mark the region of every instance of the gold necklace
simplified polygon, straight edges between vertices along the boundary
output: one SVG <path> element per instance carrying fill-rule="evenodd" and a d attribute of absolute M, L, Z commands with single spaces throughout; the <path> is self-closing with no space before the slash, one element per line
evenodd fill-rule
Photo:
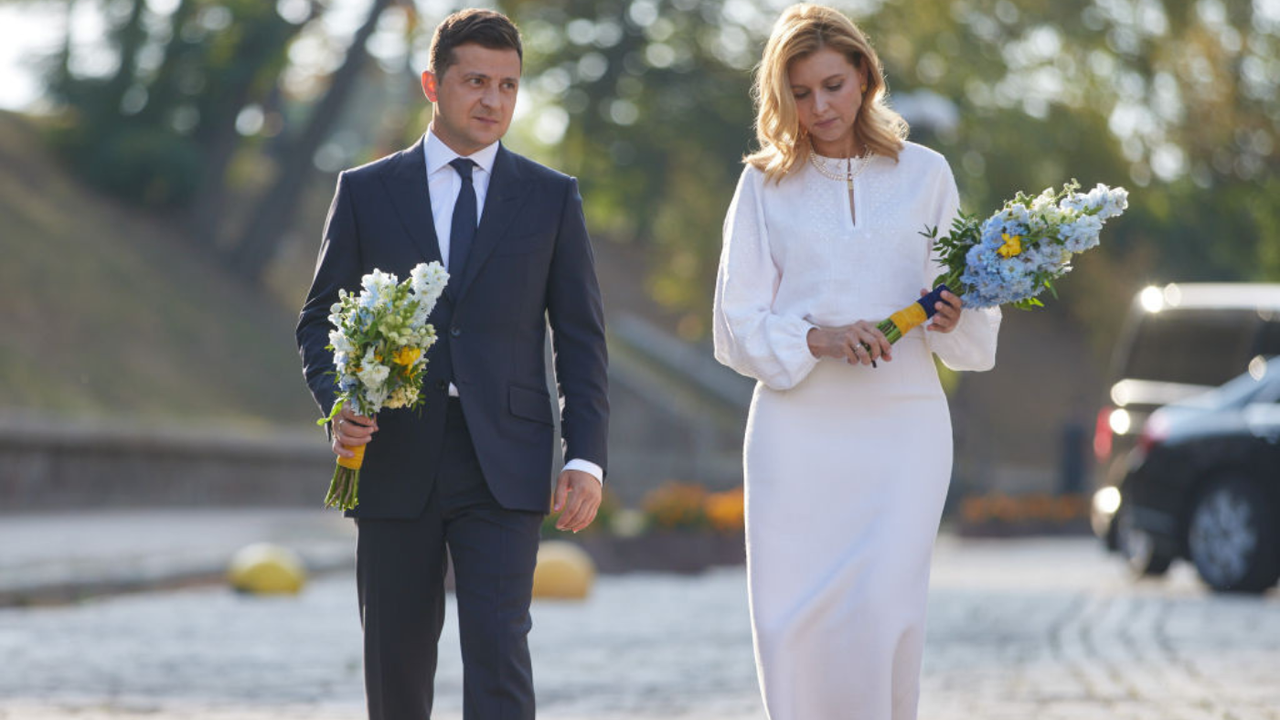
<path fill-rule="evenodd" d="M 833 180 L 845 180 L 849 191 L 853 191 L 853 181 L 869 164 L 874 154 L 869 148 L 864 155 L 856 158 L 857 163 L 856 168 L 853 162 L 855 158 L 846 158 L 846 167 L 843 174 L 838 169 L 833 170 L 827 166 L 825 160 L 821 159 L 811 147 L 809 157 L 811 163 L 823 176 Z"/>

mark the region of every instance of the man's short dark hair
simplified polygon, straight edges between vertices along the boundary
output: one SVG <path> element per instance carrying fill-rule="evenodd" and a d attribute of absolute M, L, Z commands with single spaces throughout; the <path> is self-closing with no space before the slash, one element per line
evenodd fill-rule
<path fill-rule="evenodd" d="M 523 62 L 522 44 L 519 31 L 511 20 L 501 13 L 485 9 L 470 8 L 458 11 L 445 18 L 435 30 L 429 52 L 430 71 L 438 78 L 444 75 L 445 71 L 456 62 L 455 48 L 466 43 L 474 43 L 486 48 L 495 50 L 514 49 Z"/>

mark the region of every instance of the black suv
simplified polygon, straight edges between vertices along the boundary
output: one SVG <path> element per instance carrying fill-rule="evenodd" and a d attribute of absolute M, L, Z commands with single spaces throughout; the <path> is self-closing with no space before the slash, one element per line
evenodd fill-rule
<path fill-rule="evenodd" d="M 1204 581 L 1218 591 L 1263 592 L 1280 580 L 1280 359 L 1256 357 L 1246 373 L 1215 390 L 1156 410 L 1146 421 L 1135 449 L 1129 455 L 1127 472 L 1119 486 L 1119 544 L 1136 572 L 1151 575 L 1163 573 L 1176 557 L 1190 558 Z"/>
<path fill-rule="evenodd" d="M 1149 414 L 1160 406 L 1180 401 L 1211 389 L 1242 373 L 1253 358 L 1280 354 L 1280 284 L 1206 283 L 1184 283 L 1148 287 L 1135 295 L 1121 335 L 1115 347 L 1106 398 L 1098 411 L 1093 444 L 1095 459 L 1092 522 L 1094 531 L 1112 549 L 1123 549 L 1126 542 L 1122 536 L 1127 521 L 1118 511 L 1121 502 L 1118 487 L 1128 470 L 1127 459 Z"/>

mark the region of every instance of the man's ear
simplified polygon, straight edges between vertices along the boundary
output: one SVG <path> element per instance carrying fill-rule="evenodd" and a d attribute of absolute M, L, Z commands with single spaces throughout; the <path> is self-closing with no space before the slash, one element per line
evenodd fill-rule
<path fill-rule="evenodd" d="M 437 79 L 435 74 L 430 71 L 423 71 L 421 78 L 422 88 L 425 95 L 429 102 L 434 103 L 437 101 Z"/>

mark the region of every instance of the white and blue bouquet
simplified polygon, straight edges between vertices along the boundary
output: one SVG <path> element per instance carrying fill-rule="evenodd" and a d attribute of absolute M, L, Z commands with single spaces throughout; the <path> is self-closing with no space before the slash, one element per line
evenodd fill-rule
<path fill-rule="evenodd" d="M 1079 192 L 1080 185 L 1073 180 L 1057 192 L 1050 188 L 1033 197 L 1020 192 L 984 222 L 962 213 L 954 220 L 950 234 L 938 238 L 938 228 L 927 228 L 922 234 L 935 240 L 945 270 L 935 281 L 933 291 L 877 325 L 892 343 L 933 315 L 943 289 L 955 293 L 969 308 L 984 308 L 1007 304 L 1022 309 L 1044 306 L 1037 296 L 1046 290 L 1054 293 L 1053 282 L 1071 270 L 1072 256 L 1097 246 L 1104 221 L 1122 214 L 1128 205 L 1128 191 L 1099 184 L 1087 192 Z"/>
<path fill-rule="evenodd" d="M 316 422 L 322 425 L 332 421 L 346 404 L 359 415 L 373 416 L 383 408 L 416 408 L 422 403 L 421 387 L 427 366 L 426 352 L 436 341 L 435 329 L 427 320 L 450 276 L 438 262 L 417 264 L 408 279 L 400 282 L 395 275 L 377 269 L 363 276 L 359 294 L 340 289 L 338 302 L 331 307 L 330 321 L 334 328 L 330 333 L 328 349 L 334 352 L 334 375 L 339 394 L 329 415 Z M 339 457 L 325 501 L 326 506 L 349 510 L 358 504 L 359 478 L 366 446 L 350 448 L 356 454 L 351 458 Z"/>

